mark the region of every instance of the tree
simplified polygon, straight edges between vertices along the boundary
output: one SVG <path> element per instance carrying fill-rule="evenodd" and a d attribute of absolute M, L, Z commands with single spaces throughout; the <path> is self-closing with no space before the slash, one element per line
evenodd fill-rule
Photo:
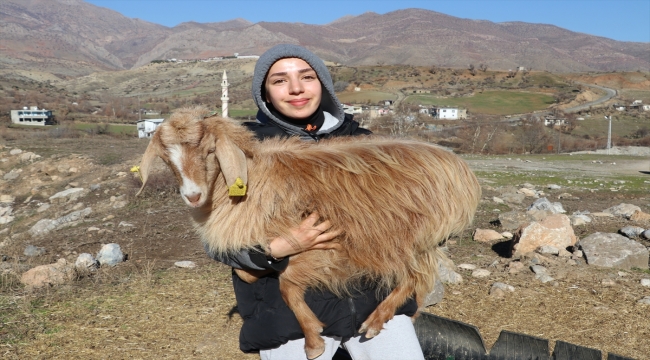
<path fill-rule="evenodd" d="M 472 76 L 475 76 L 476 75 L 476 71 L 474 65 L 472 64 L 470 64 L 468 68 L 469 71 Z"/>
<path fill-rule="evenodd" d="M 527 118 L 523 119 L 521 124 L 516 131 L 517 142 L 521 145 L 522 152 L 527 153 L 539 153 L 543 151 L 548 143 L 551 141 L 547 130 L 542 122 L 530 116 Z"/>

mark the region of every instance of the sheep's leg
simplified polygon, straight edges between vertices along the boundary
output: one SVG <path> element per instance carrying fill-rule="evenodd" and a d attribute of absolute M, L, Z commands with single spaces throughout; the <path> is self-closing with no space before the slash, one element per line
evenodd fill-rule
<path fill-rule="evenodd" d="M 298 321 L 305 336 L 305 351 L 308 359 L 313 359 L 321 355 L 325 349 L 325 344 L 320 334 L 323 330 L 324 325 L 309 308 L 304 299 L 305 289 L 283 278 L 286 272 L 280 278 L 280 291 L 285 302 L 294 313 Z"/>
<path fill-rule="evenodd" d="M 365 337 L 370 339 L 376 336 L 383 328 L 384 323 L 385 323 L 393 317 L 398 307 L 405 303 L 409 296 L 413 296 L 414 288 L 410 286 L 397 286 L 377 307 L 364 322 L 360 328 L 358 333 L 365 333 Z"/>

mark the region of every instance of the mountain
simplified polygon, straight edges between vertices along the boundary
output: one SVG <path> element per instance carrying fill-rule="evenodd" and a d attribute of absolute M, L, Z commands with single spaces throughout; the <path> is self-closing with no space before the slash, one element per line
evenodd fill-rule
<path fill-rule="evenodd" d="M 32 70 L 53 73 L 61 77 L 78 76 L 98 71 L 119 70 L 142 66 L 154 60 L 171 58 L 193 59 L 236 54 L 255 55 L 278 43 L 292 43 L 306 46 L 324 59 L 348 65 L 400 64 L 453 67 L 486 64 L 493 69 L 509 69 L 518 66 L 554 72 L 650 70 L 650 43 L 625 42 L 574 32 L 551 25 L 516 22 L 497 23 L 459 18 L 427 10 L 417 9 L 398 10 L 382 15 L 370 12 L 357 16 L 346 16 L 323 26 L 300 23 L 264 22 L 254 23 L 241 19 L 212 23 L 186 22 L 172 28 L 122 16 L 117 12 L 78 0 L 3 0 L 0 4 L 0 69 Z"/>

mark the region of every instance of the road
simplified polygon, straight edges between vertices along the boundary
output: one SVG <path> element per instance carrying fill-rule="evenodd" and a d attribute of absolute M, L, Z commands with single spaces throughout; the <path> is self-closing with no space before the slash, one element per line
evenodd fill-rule
<path fill-rule="evenodd" d="M 598 99 L 597 100 L 573 107 L 565 109 L 564 112 L 567 113 L 573 113 L 584 110 L 588 110 L 591 107 L 605 102 L 617 95 L 617 90 L 603 87 L 598 85 L 588 84 L 579 82 L 575 82 L 581 85 L 598 89 L 605 91 L 607 93 L 605 96 Z"/>

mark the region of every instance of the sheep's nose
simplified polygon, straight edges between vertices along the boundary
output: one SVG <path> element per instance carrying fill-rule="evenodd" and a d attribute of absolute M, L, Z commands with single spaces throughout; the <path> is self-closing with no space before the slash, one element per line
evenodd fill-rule
<path fill-rule="evenodd" d="M 199 193 L 192 193 L 194 194 L 185 195 L 185 196 L 190 203 L 193 204 L 198 202 L 201 196 L 201 194 Z"/>

